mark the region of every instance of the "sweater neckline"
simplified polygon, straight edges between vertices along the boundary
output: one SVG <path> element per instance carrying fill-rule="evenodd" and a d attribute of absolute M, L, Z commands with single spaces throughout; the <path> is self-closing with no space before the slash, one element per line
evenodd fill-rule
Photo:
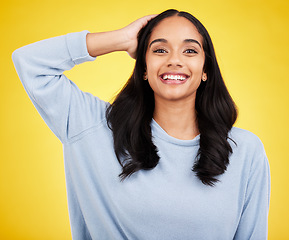
<path fill-rule="evenodd" d="M 169 135 L 154 119 L 152 119 L 151 126 L 152 133 L 153 137 L 157 137 L 167 142 L 177 145 L 188 146 L 192 146 L 199 145 L 200 134 L 195 137 L 194 139 L 188 140 L 184 140 L 178 139 Z"/>

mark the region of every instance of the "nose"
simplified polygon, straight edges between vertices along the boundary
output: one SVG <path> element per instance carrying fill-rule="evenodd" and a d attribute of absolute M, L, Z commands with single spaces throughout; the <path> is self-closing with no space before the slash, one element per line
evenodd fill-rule
<path fill-rule="evenodd" d="M 179 55 L 177 54 L 179 53 L 173 52 L 169 55 L 169 57 L 167 62 L 167 66 L 170 67 L 183 67 L 183 64 L 181 59 Z"/>

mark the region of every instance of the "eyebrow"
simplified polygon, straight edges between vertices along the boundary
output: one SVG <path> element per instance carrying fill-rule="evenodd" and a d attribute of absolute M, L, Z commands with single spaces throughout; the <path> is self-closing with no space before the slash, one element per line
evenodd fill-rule
<path fill-rule="evenodd" d="M 152 44 L 157 42 L 161 42 L 165 43 L 169 42 L 165 39 L 161 38 L 160 39 L 156 39 L 152 41 L 149 45 L 150 48 Z"/>
<path fill-rule="evenodd" d="M 156 39 L 152 41 L 149 45 L 150 48 L 152 44 L 157 42 L 161 42 L 166 43 L 168 42 L 166 39 L 162 38 L 158 39 Z M 194 39 L 185 39 L 184 42 L 189 42 L 196 43 L 202 48 L 201 44 L 196 40 Z"/>
<path fill-rule="evenodd" d="M 196 43 L 202 48 L 201 44 L 196 40 L 194 39 L 185 39 L 184 42 L 189 42 Z"/>

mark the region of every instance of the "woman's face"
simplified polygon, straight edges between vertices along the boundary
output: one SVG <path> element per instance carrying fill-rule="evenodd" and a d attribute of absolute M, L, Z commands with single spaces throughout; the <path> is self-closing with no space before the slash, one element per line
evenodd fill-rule
<path fill-rule="evenodd" d="M 200 84 L 202 78 L 206 81 L 206 73 L 203 72 L 203 68 L 205 60 L 205 54 L 202 45 L 202 37 L 199 33 L 194 25 L 186 18 L 177 16 L 173 16 L 164 19 L 155 27 L 151 34 L 146 55 L 147 75 L 149 83 L 154 92 L 156 102 L 160 100 L 180 101 L 195 101 L 196 91 Z"/>

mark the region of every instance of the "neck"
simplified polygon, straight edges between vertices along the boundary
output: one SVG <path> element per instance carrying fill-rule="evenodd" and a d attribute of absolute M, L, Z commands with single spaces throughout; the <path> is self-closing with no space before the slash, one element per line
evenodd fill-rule
<path fill-rule="evenodd" d="M 158 99 L 155 103 L 154 120 L 171 136 L 183 140 L 190 140 L 196 137 L 199 133 L 197 125 L 196 117 L 195 104 L 195 99 L 184 102 L 185 101 L 163 101 Z"/>

